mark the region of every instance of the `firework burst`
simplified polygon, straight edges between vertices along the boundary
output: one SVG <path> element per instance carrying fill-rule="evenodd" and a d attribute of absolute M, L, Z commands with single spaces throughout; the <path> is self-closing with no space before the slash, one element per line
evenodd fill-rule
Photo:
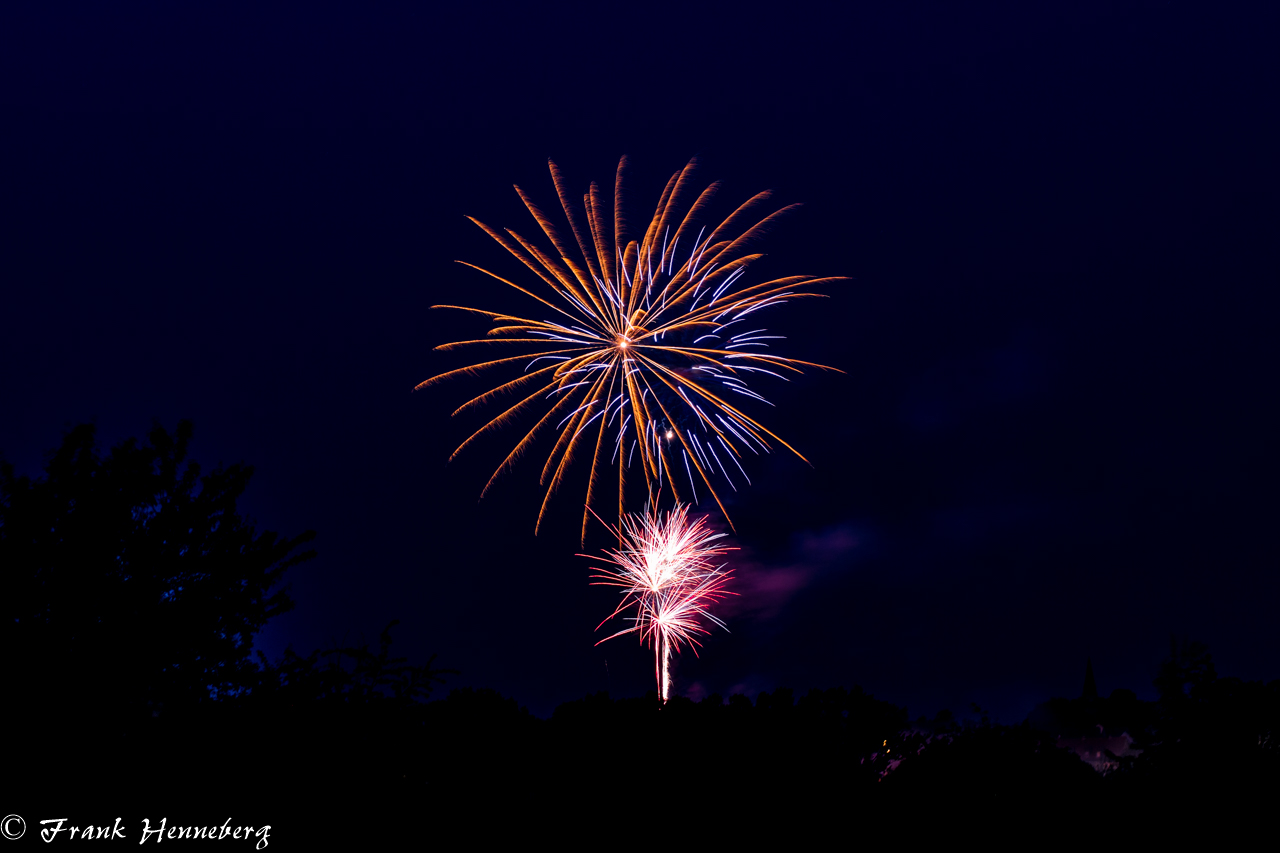
<path fill-rule="evenodd" d="M 613 530 L 621 545 L 605 554 L 611 565 L 595 569 L 593 584 L 617 587 L 623 591 L 622 602 L 598 627 L 619 615 L 633 610 L 626 618 L 634 624 L 600 641 L 636 632 L 642 643 L 652 644 L 655 656 L 655 674 L 661 699 L 667 701 L 670 686 L 669 665 L 671 654 L 679 652 L 682 642 L 696 648 L 698 635 L 710 633 L 703 620 L 724 628 L 725 624 L 706 608 L 728 593 L 723 589 L 731 571 L 715 563 L 721 555 L 734 549 L 715 542 L 725 535 L 711 533 L 704 517 L 690 523 L 687 506 L 678 504 L 664 515 L 648 506 L 643 514 L 624 516 Z"/>
<path fill-rule="evenodd" d="M 416 386 L 421 389 L 448 378 L 505 368 L 523 371 L 461 405 L 454 415 L 516 394 L 520 398 L 466 439 L 450 459 L 478 438 L 526 416 L 541 415 L 492 474 L 481 495 L 546 432 L 556 436 L 539 478 L 545 488 L 535 533 L 574 456 L 587 453 L 591 461 L 583 521 L 584 543 L 589 511 L 601 491 L 603 472 L 616 465 L 619 519 L 624 513 L 627 468 L 639 465 L 650 499 L 667 484 L 679 500 L 697 501 L 700 485 L 725 510 L 715 485 L 748 479 L 741 458 L 769 450 L 774 442 L 801 454 L 738 407 L 741 397 L 768 403 L 747 381 L 762 374 L 778 377 L 817 365 L 763 352 L 775 338 L 754 322 L 761 310 L 796 298 L 822 295 L 811 290 L 843 277 L 792 276 L 744 286 L 747 267 L 763 256 L 748 250 L 793 204 L 756 219 L 772 193 L 757 193 L 717 225 L 702 223 L 719 182 L 693 195 L 694 160 L 670 178 L 644 233 L 631 231 L 622 206 L 625 157 L 617 169 L 611 214 L 599 185 L 593 183 L 578 208 L 557 165 L 550 163 L 551 174 L 569 229 L 565 233 L 521 188 L 515 188 L 542 232 L 537 241 L 472 220 L 537 277 L 542 293 L 469 263 L 458 261 L 510 286 L 539 303 L 546 320 L 449 304 L 439 306 L 486 316 L 494 323 L 485 338 L 443 344 L 437 350 L 463 349 L 478 345 L 516 347 L 520 354 L 484 360 L 434 376 Z"/>

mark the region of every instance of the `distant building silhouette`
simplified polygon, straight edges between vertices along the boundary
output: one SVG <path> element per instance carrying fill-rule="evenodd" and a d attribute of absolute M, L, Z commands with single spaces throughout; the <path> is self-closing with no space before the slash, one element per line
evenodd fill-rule
<path fill-rule="evenodd" d="M 1090 657 L 1087 657 L 1084 683 L 1081 698 L 1087 700 L 1095 700 L 1099 698 Z"/>

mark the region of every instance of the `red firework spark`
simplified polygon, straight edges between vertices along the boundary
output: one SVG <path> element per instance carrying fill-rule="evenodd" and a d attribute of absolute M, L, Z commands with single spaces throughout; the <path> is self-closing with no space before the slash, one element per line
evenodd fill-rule
<path fill-rule="evenodd" d="M 625 617 L 634 624 L 600 641 L 636 632 L 643 643 L 651 643 L 655 654 L 655 674 L 663 702 L 669 695 L 669 658 L 684 642 L 695 648 L 699 645 L 697 635 L 710 633 L 703 620 L 726 628 L 723 622 L 706 609 L 728 593 L 724 588 L 732 573 L 716 559 L 734 548 L 715 543 L 725 535 L 710 532 L 705 517 L 690 522 L 687 506 L 678 504 L 665 515 L 647 506 L 644 513 L 624 516 L 613 530 L 621 545 L 605 553 L 611 566 L 595 569 L 593 585 L 613 586 L 623 590 L 623 601 L 600 625 L 629 610 L 635 614 Z"/>

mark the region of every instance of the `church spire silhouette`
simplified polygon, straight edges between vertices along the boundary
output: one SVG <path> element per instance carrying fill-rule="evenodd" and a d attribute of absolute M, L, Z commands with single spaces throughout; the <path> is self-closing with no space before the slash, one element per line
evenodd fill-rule
<path fill-rule="evenodd" d="M 1086 669 L 1084 682 L 1081 699 L 1098 699 L 1098 694 L 1095 679 L 1091 662 L 1091 658 L 1087 657 L 1086 662 Z"/>

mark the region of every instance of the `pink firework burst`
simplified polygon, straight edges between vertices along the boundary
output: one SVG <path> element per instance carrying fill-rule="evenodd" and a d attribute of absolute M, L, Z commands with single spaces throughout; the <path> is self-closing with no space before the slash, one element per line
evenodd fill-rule
<path fill-rule="evenodd" d="M 623 590 L 622 602 L 601 624 L 632 609 L 635 614 L 625 617 L 634 624 L 600 641 L 636 632 L 643 643 L 652 643 L 655 655 L 655 672 L 662 701 L 667 701 L 670 686 L 669 665 L 671 654 L 679 651 L 681 642 L 697 648 L 697 635 L 710 633 L 704 622 L 727 627 L 706 608 L 728 593 L 724 588 L 732 572 L 716 560 L 732 548 L 715 542 L 726 535 L 710 532 L 705 517 L 690 522 L 687 506 L 678 504 L 665 515 L 647 506 L 644 513 L 624 516 L 612 531 L 619 537 L 619 548 L 605 552 L 610 566 L 595 569 L 593 585 L 615 586 Z"/>

